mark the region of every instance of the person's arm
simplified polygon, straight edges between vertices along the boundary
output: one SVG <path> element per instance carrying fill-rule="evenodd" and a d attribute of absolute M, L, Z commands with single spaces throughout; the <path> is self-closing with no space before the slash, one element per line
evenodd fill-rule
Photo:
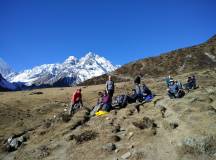
<path fill-rule="evenodd" d="M 106 90 L 108 93 L 108 81 L 106 81 Z"/>
<path fill-rule="evenodd" d="M 115 91 L 115 84 L 113 80 L 113 91 Z"/>

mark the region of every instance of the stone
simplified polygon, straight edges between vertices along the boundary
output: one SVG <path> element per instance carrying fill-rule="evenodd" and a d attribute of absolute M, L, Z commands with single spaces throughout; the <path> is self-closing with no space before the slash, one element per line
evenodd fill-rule
<path fill-rule="evenodd" d="M 119 149 L 117 149 L 116 148 L 115 153 L 118 153 L 119 151 Z"/>
<path fill-rule="evenodd" d="M 171 129 L 175 129 L 179 126 L 178 123 L 170 123 L 170 127 Z"/>
<path fill-rule="evenodd" d="M 108 143 L 106 144 L 102 147 L 103 149 L 104 150 L 110 152 L 114 150 L 116 150 L 116 145 L 112 143 Z"/>
<path fill-rule="evenodd" d="M 134 133 L 133 132 L 129 132 L 128 137 L 128 139 L 131 139 L 133 137 Z"/>
<path fill-rule="evenodd" d="M 131 155 L 131 153 L 129 152 L 127 152 L 120 157 L 123 159 L 128 159 Z"/>
<path fill-rule="evenodd" d="M 115 135 L 111 136 L 110 137 L 110 141 L 113 142 L 119 142 L 121 139 L 119 136 Z"/>

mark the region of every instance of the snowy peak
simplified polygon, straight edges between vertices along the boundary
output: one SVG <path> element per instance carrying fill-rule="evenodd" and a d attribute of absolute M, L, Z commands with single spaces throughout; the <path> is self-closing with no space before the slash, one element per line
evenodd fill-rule
<path fill-rule="evenodd" d="M 68 64 L 75 65 L 78 61 L 78 59 L 77 58 L 73 56 L 69 56 L 64 62 L 64 64 Z"/>
<path fill-rule="evenodd" d="M 92 65 L 92 64 L 96 59 L 95 60 L 96 54 L 92 53 L 93 52 L 88 52 L 85 56 L 80 59 L 79 64 L 82 65 L 88 65 L 86 64 Z"/>
<path fill-rule="evenodd" d="M 91 52 L 88 52 L 85 56 L 79 59 L 73 56 L 69 56 L 63 63 L 48 64 L 40 65 L 42 66 L 37 66 L 31 69 L 25 70 L 22 72 L 13 76 L 8 79 L 12 82 L 25 82 L 26 85 L 30 86 L 34 84 L 37 85 L 51 85 L 51 86 L 56 84 L 60 85 L 63 83 L 68 83 L 68 86 L 77 84 L 93 77 L 102 75 L 103 74 L 113 71 L 119 67 L 117 66 L 112 65 L 112 63 L 103 57 Z M 62 83 L 60 82 L 58 81 L 62 81 Z"/>
<path fill-rule="evenodd" d="M 1 73 L 3 77 L 7 77 L 8 75 L 12 73 L 12 70 L 8 64 L 1 58 L 0 59 L 0 75 Z"/>
<path fill-rule="evenodd" d="M 115 70 L 116 68 L 116 66 L 113 66 L 110 61 L 103 57 L 99 56 L 99 55 L 92 52 L 88 52 L 85 56 L 80 59 L 79 64 L 79 65 L 88 66 L 97 66 L 101 67 L 105 69 L 107 68 L 109 70 Z"/>

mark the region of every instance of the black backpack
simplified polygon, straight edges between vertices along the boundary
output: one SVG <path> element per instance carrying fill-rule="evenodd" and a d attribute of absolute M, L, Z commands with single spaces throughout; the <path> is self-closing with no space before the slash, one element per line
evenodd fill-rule
<path fill-rule="evenodd" d="M 116 97 L 115 100 L 118 106 L 122 107 L 120 108 L 126 107 L 128 102 L 127 99 L 127 95 L 120 95 Z"/>
<path fill-rule="evenodd" d="M 182 91 L 181 88 L 178 92 L 177 97 L 180 98 L 184 97 L 185 93 L 183 89 Z"/>

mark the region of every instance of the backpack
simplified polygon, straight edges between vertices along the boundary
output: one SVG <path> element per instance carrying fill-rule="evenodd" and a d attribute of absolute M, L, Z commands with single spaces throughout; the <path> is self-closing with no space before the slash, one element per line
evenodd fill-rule
<path fill-rule="evenodd" d="M 135 90 L 136 90 L 136 94 L 139 95 L 143 95 L 144 93 L 150 95 L 151 93 L 151 92 L 147 86 L 142 84 L 143 85 L 139 84 L 141 85 L 136 85 Z"/>
<path fill-rule="evenodd" d="M 177 98 L 182 98 L 185 94 L 184 90 L 180 89 L 182 90 L 179 90 L 177 94 Z"/>
<path fill-rule="evenodd" d="M 116 97 L 115 100 L 118 106 L 122 107 L 121 108 L 126 106 L 128 102 L 127 99 L 127 95 L 120 95 Z"/>
<path fill-rule="evenodd" d="M 154 97 L 153 95 L 147 95 L 149 96 L 145 97 L 145 101 L 147 102 L 151 102 Z"/>

